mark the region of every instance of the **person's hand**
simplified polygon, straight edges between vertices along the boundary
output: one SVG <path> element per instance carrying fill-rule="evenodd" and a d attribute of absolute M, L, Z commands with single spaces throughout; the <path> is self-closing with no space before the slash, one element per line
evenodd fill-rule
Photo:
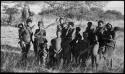
<path fill-rule="evenodd" d="M 39 37 L 37 38 L 42 37 L 37 34 L 35 34 L 34 37 Z"/>
<path fill-rule="evenodd" d="M 56 55 L 58 54 L 54 54 L 54 57 L 58 56 Z"/>
<path fill-rule="evenodd" d="M 102 47 L 102 51 L 104 54 L 105 50 L 105 47 L 106 46 Z"/>

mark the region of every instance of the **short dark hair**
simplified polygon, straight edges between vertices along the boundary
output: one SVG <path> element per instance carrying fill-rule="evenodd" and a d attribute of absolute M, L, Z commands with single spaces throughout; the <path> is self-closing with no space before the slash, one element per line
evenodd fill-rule
<path fill-rule="evenodd" d="M 69 25 L 74 26 L 74 23 L 72 22 L 68 22 Z"/>
<path fill-rule="evenodd" d="M 27 23 L 32 22 L 32 20 L 31 19 L 27 19 L 26 22 Z"/>
<path fill-rule="evenodd" d="M 39 21 L 38 24 L 38 26 L 40 26 L 41 22 L 43 26 L 43 21 Z"/>
<path fill-rule="evenodd" d="M 88 22 L 87 24 L 88 26 L 92 26 L 92 22 Z"/>
<path fill-rule="evenodd" d="M 80 27 L 76 27 L 76 31 L 80 31 L 82 29 Z"/>
<path fill-rule="evenodd" d="M 109 22 L 108 24 L 107 22 L 106 27 L 109 26 L 112 28 L 112 26 Z"/>
<path fill-rule="evenodd" d="M 18 26 L 18 28 L 22 28 L 20 26 L 24 27 L 23 26 L 23 23 L 19 23 Z"/>
<path fill-rule="evenodd" d="M 101 20 L 99 20 L 98 23 L 105 23 Z"/>

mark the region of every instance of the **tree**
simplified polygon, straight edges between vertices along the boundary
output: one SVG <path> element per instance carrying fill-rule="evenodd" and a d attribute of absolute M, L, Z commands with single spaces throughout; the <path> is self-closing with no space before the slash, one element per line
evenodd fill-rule
<path fill-rule="evenodd" d="M 96 7 L 92 7 L 91 9 L 90 7 L 90 10 L 93 14 L 93 16 L 98 15 L 95 17 L 98 17 L 100 19 L 104 17 L 102 16 L 104 13 L 105 12 L 101 9 Z"/>
<path fill-rule="evenodd" d="M 8 6 L 6 5 L 3 6 L 3 11 L 7 10 Z"/>
<path fill-rule="evenodd" d="M 13 17 L 14 14 L 18 13 L 18 9 L 16 8 L 7 8 L 5 12 L 5 13 L 9 15 L 8 22 L 9 25 L 11 25 Z"/>
<path fill-rule="evenodd" d="M 89 9 L 92 7 L 102 8 L 110 1 L 76 1 L 78 2 L 74 1 L 43 1 L 48 4 L 49 4 L 51 8 L 58 8 L 59 7 L 63 8 L 67 9 L 65 8 L 79 7 L 85 7 Z"/>
<path fill-rule="evenodd" d="M 74 1 L 43 1 L 48 4 L 49 4 L 51 8 L 64 8 L 62 9 L 72 8 L 80 6 L 84 6 L 85 8 L 85 1 L 76 1 L 78 2 Z"/>
<path fill-rule="evenodd" d="M 114 10 L 107 10 L 106 12 L 105 10 L 104 16 L 107 16 L 107 18 L 118 19 L 116 20 L 120 19 L 124 19 L 124 17 L 121 13 L 121 12 Z"/>
<path fill-rule="evenodd" d="M 22 16 L 22 21 L 24 21 L 28 18 L 30 14 L 29 15 L 30 11 L 29 6 L 26 4 L 24 4 L 24 6 L 22 10 L 22 14 L 21 18 Z"/>
<path fill-rule="evenodd" d="M 87 8 L 95 7 L 100 8 L 100 9 L 104 7 L 105 5 L 106 7 L 106 4 L 110 1 L 85 1 L 85 4 L 89 7 Z"/>

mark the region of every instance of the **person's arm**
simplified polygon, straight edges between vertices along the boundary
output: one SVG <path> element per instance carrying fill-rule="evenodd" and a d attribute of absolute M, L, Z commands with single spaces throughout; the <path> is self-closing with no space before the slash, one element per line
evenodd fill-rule
<path fill-rule="evenodd" d="M 24 33 L 20 30 L 18 31 L 19 33 L 19 39 L 22 39 L 22 33 Z"/>
<path fill-rule="evenodd" d="M 45 39 L 45 41 L 43 42 L 47 43 L 48 42 L 46 38 L 46 32 L 45 29 L 43 35 Z"/>
<path fill-rule="evenodd" d="M 18 35 L 20 40 L 20 30 L 18 30 Z"/>
<path fill-rule="evenodd" d="M 100 31 L 101 34 L 105 33 L 104 32 L 104 28 L 101 28 Z"/>
<path fill-rule="evenodd" d="M 46 31 L 44 30 L 43 36 L 46 36 Z"/>
<path fill-rule="evenodd" d="M 116 33 L 114 31 L 112 34 L 112 39 L 115 39 L 116 35 Z"/>
<path fill-rule="evenodd" d="M 79 40 L 83 39 L 82 38 L 82 37 L 79 33 Z"/>
<path fill-rule="evenodd" d="M 84 32 L 88 32 L 88 27 L 87 27 Z"/>
<path fill-rule="evenodd" d="M 38 30 L 38 28 L 35 32 L 34 36 L 37 37 L 39 37 L 38 32 L 39 34 Z"/>
<path fill-rule="evenodd" d="M 34 25 L 30 28 L 32 29 L 36 26 Z"/>

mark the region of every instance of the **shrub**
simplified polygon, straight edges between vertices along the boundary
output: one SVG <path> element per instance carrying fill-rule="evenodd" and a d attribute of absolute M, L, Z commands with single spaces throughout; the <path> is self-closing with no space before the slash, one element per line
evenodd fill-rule
<path fill-rule="evenodd" d="M 8 25 L 8 19 L 9 15 L 5 14 L 1 14 L 1 25 Z"/>

